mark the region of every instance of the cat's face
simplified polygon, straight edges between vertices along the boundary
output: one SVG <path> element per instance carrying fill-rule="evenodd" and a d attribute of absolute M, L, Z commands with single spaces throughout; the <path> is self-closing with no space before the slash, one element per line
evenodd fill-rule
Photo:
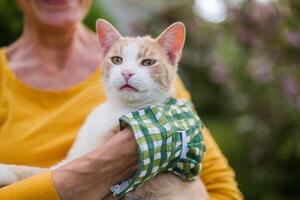
<path fill-rule="evenodd" d="M 104 20 L 97 20 L 97 30 L 103 56 L 102 61 L 104 86 L 105 86 L 107 95 L 109 99 L 128 104 L 137 105 L 141 105 L 159 102 L 172 95 L 173 82 L 176 75 L 177 67 L 177 63 L 180 59 L 185 37 L 185 29 L 183 23 L 176 23 L 167 28 L 158 38 L 154 39 L 148 37 L 139 37 L 135 38 L 123 37 L 115 30 L 111 24 Z"/>

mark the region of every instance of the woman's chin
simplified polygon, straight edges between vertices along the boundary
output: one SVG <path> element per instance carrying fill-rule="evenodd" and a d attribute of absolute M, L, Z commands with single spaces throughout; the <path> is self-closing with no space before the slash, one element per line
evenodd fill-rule
<path fill-rule="evenodd" d="M 74 25 L 82 19 L 84 15 L 84 8 L 81 7 L 80 2 L 81 1 L 74 1 L 76 0 L 68 1 L 67 0 L 61 1 L 57 1 L 51 0 L 47 1 L 39 0 L 35 0 L 37 1 L 33 1 L 32 7 L 33 9 L 34 17 L 38 23 L 44 26 L 47 26 L 53 29 L 53 28 L 57 28 L 59 29 Z"/>
<path fill-rule="evenodd" d="M 72 2 L 72 0 L 37 0 L 40 2 L 51 5 L 61 5 L 68 4 Z"/>
<path fill-rule="evenodd" d="M 53 29 L 54 28 L 58 30 L 63 29 L 65 29 L 72 26 L 75 26 L 79 20 L 80 16 L 77 15 L 79 14 L 59 13 L 48 13 L 50 14 L 44 13 L 39 16 L 39 23 L 42 24 L 42 25 Z"/>

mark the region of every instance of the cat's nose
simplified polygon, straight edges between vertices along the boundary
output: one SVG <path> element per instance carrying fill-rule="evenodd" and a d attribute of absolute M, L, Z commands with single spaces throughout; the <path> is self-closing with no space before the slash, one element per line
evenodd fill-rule
<path fill-rule="evenodd" d="M 125 70 L 121 72 L 121 73 L 124 78 L 126 82 L 133 76 L 136 74 L 130 71 Z"/>

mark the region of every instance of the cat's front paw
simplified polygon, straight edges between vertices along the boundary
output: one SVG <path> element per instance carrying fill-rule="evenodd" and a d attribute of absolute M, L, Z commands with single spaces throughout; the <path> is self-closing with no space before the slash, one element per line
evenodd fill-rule
<path fill-rule="evenodd" d="M 10 170 L 8 166 L 4 164 L 0 164 L 0 187 L 8 185 L 13 183 L 17 181 L 17 178 L 13 172 L 11 171 Z"/>

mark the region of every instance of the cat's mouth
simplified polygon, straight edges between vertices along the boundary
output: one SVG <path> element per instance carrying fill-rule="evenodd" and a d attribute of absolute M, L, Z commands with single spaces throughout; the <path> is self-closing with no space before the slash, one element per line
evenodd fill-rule
<path fill-rule="evenodd" d="M 134 92 L 138 92 L 140 91 L 136 88 L 128 84 L 123 85 L 120 89 L 121 91 L 125 90 L 123 91 Z"/>

